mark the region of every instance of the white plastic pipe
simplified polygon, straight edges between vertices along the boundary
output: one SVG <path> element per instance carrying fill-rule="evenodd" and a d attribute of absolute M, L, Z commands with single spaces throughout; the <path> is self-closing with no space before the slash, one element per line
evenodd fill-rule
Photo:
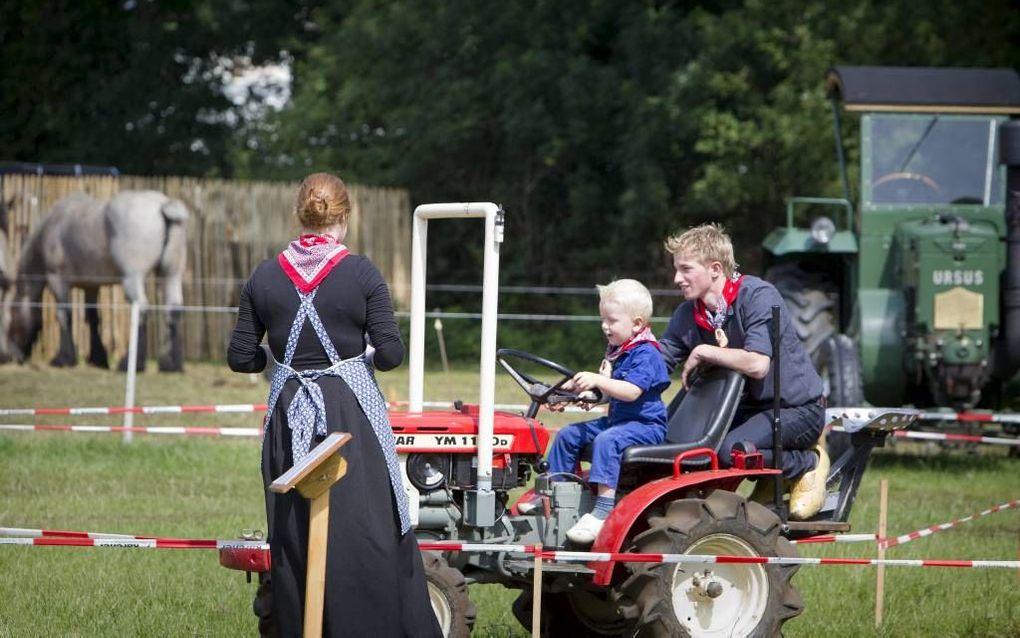
<path fill-rule="evenodd" d="M 412 236 L 409 398 L 409 412 L 422 412 L 424 364 L 426 259 L 428 220 L 436 219 L 485 218 L 483 277 L 481 352 L 479 380 L 479 419 L 477 473 L 477 486 L 479 491 L 491 491 L 492 471 L 492 449 L 496 347 L 496 323 L 498 307 L 499 251 L 503 238 L 502 209 L 494 203 L 444 203 L 420 205 L 415 209 Z"/>

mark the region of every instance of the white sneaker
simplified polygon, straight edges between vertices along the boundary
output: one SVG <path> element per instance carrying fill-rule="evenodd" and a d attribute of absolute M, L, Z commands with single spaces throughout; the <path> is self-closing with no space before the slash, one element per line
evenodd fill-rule
<path fill-rule="evenodd" d="M 597 537 L 605 521 L 597 518 L 591 514 L 589 513 L 583 515 L 579 521 L 571 528 L 566 533 L 567 538 L 575 543 L 585 545 L 592 544 Z"/>
<path fill-rule="evenodd" d="M 527 515 L 537 510 L 542 504 L 542 498 L 534 493 L 530 498 L 523 499 L 516 504 L 517 510 L 520 514 Z"/>

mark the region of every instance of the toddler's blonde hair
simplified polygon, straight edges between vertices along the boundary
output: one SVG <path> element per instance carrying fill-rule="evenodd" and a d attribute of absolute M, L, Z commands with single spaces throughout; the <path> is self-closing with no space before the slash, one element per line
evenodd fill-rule
<path fill-rule="evenodd" d="M 633 279 L 618 279 L 606 285 L 597 285 L 600 301 L 617 303 L 634 318 L 642 318 L 646 324 L 651 320 L 653 309 L 653 304 L 650 292 L 642 283 Z"/>

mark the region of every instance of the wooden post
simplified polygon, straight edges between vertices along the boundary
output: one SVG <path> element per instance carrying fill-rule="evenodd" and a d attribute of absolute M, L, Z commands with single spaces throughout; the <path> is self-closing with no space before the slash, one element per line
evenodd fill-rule
<path fill-rule="evenodd" d="M 303 459 L 270 485 L 270 490 L 277 493 L 285 493 L 295 487 L 303 497 L 310 500 L 308 551 L 306 565 L 306 582 L 303 638 L 321 638 L 322 634 L 326 557 L 329 514 L 329 488 L 346 474 L 347 462 L 338 452 L 352 437 L 349 433 L 334 432 L 312 450 Z"/>
<path fill-rule="evenodd" d="M 449 367 L 443 330 L 443 325 L 441 319 L 437 316 L 434 322 L 434 328 L 437 335 L 441 361 L 444 372 L 448 381 L 449 373 Z M 439 313 L 440 309 L 437 308 L 434 312 Z"/>
<path fill-rule="evenodd" d="M 532 623 L 532 638 L 540 638 L 541 632 L 541 609 L 542 587 L 542 545 L 535 545 L 535 558 L 533 578 L 533 600 Z"/>
<path fill-rule="evenodd" d="M 886 538 L 887 520 L 888 490 L 888 480 L 883 478 L 880 482 L 880 514 L 878 534 L 879 541 L 878 554 L 878 559 L 883 560 L 886 554 L 886 550 L 884 544 Z M 876 597 L 875 608 L 875 624 L 876 628 L 881 626 L 883 618 L 884 590 L 884 564 L 878 564 L 877 569 Z"/>

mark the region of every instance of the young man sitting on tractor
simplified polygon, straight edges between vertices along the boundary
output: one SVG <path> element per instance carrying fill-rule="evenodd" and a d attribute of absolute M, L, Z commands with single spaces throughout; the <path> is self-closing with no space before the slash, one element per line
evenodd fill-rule
<path fill-rule="evenodd" d="M 563 386 L 566 391 L 599 392 L 609 399 L 608 416 L 572 424 L 558 433 L 548 456 L 549 470 L 553 475 L 573 472 L 586 445 L 593 445 L 589 482 L 598 485 L 595 507 L 565 533 L 575 543 L 587 545 L 593 543 L 614 505 L 622 451 L 631 445 L 654 445 L 662 443 L 666 432 L 667 415 L 660 394 L 670 385 L 669 377 L 656 340 L 649 327 L 653 307 L 651 295 L 645 286 L 633 279 L 621 279 L 599 287 L 601 327 L 608 344 L 599 372 L 581 371 Z M 532 512 L 537 503 L 528 502 L 517 505 L 523 513 Z"/>
<path fill-rule="evenodd" d="M 749 379 L 732 425 L 718 452 L 722 467 L 732 467 L 732 450 L 737 444 L 747 449 L 749 443 L 762 453 L 767 466 L 773 467 L 772 410 L 774 391 L 770 335 L 771 307 L 784 304 L 776 287 L 760 278 L 738 274 L 731 240 L 720 226 L 707 223 L 666 239 L 665 248 L 673 257 L 676 284 L 686 299 L 676 309 L 660 342 L 661 351 L 670 372 L 682 365 L 681 376 L 685 389 L 697 369 L 715 365 L 739 371 Z M 782 468 L 784 480 L 793 481 L 789 505 L 790 519 L 805 520 L 819 511 L 825 499 L 829 459 L 820 440 L 825 414 L 822 383 L 791 324 L 785 311 L 781 315 L 780 337 L 781 371 Z M 752 500 L 768 501 L 772 481 L 759 481 Z"/>

